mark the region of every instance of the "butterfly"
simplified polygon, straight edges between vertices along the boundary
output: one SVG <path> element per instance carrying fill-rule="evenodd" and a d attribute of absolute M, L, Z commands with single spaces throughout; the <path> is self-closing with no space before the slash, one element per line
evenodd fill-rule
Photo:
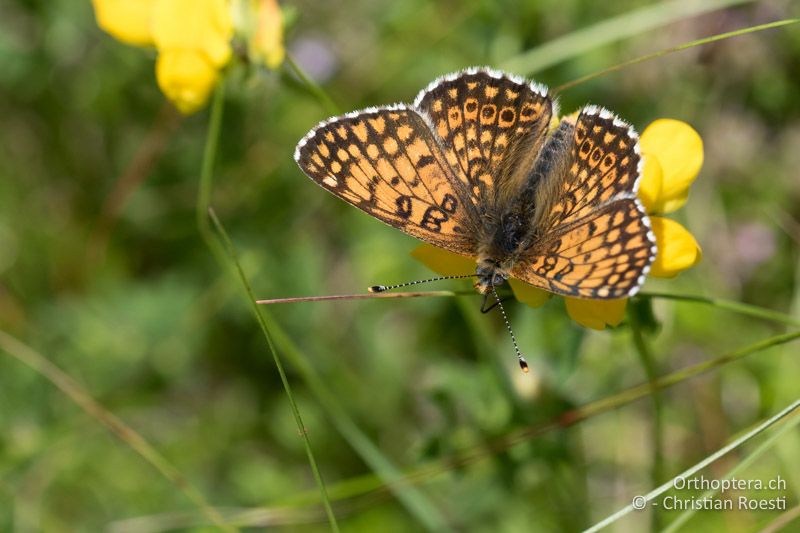
<path fill-rule="evenodd" d="M 399 104 L 368 108 L 323 121 L 298 142 L 294 160 L 313 181 L 340 198 L 380 220 L 419 239 L 457 254 L 476 258 L 475 286 L 479 293 L 488 294 L 511 277 L 556 294 L 578 298 L 611 299 L 632 296 L 639 290 L 656 255 L 656 245 L 650 222 L 636 194 L 643 167 L 638 136 L 631 126 L 604 108 L 590 105 L 552 125 L 558 106 L 543 85 L 492 69 L 475 67 L 438 78 L 418 94 L 412 105 Z"/>

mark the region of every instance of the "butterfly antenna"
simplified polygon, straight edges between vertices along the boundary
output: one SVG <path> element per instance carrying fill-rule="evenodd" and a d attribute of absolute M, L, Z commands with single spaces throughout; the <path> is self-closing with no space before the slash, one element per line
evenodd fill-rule
<path fill-rule="evenodd" d="M 507 329 L 510 335 L 521 370 L 525 373 L 529 373 L 529 367 L 519 348 L 518 344 L 503 306 L 502 301 L 498 295 L 493 284 L 491 286 L 492 292 L 496 300 L 496 303 L 500 310 Z"/>
<path fill-rule="evenodd" d="M 368 288 L 368 292 L 373 293 L 378 293 L 399 288 L 436 281 L 467 278 L 476 276 L 476 274 L 464 274 L 466 275 L 446 276 L 414 281 L 393 285 L 376 285 Z"/>

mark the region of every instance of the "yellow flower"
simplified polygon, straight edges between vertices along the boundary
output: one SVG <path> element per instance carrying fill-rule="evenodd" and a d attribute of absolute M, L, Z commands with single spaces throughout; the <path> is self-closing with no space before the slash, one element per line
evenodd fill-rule
<path fill-rule="evenodd" d="M 476 267 L 476 263 L 475 259 L 455 254 L 434 246 L 426 244 L 423 244 L 411 251 L 411 256 L 424 264 L 432 270 L 443 276 L 455 276 L 468 274 L 474 271 Z"/>
<path fill-rule="evenodd" d="M 701 249 L 691 233 L 675 221 L 659 216 L 676 210 L 686 202 L 690 186 L 698 174 L 703 161 L 703 150 L 702 139 L 689 125 L 680 121 L 668 119 L 659 119 L 648 126 L 640 138 L 640 143 L 644 159 L 643 173 L 638 194 L 649 215 L 658 248 L 657 256 L 651 267 L 650 276 L 670 278 L 699 262 L 701 258 Z M 602 330 L 608 325 L 617 326 L 624 317 L 627 298 L 612 300 L 596 300 L 565 297 L 566 311 L 572 319 L 587 328 Z M 475 260 L 456 255 L 424 243 L 412 251 L 412 256 L 442 275 L 460 275 L 475 269 Z M 550 298 L 550 293 L 514 279 L 509 279 L 509 283 L 517 299 L 533 307 L 540 307 Z"/>
<path fill-rule="evenodd" d="M 93 0 L 93 5 L 98 26 L 108 33 L 124 43 L 141 46 L 153 45 L 151 29 L 151 23 L 153 7 L 157 0 Z"/>
<path fill-rule="evenodd" d="M 282 10 L 277 0 L 231 0 L 232 10 L 236 32 L 247 45 L 248 58 L 254 63 L 261 64 L 273 69 L 281 65 L 285 57 L 285 51 L 283 43 L 284 18 Z"/>
<path fill-rule="evenodd" d="M 508 282 L 517 300 L 526 304 L 534 308 L 542 307 L 553 294 L 513 278 L 509 278 Z"/>
<path fill-rule="evenodd" d="M 565 306 L 568 314 L 574 321 L 587 328 L 598 330 L 603 330 L 607 326 L 616 326 L 620 324 L 624 317 L 627 304 L 627 298 L 607 300 L 594 300 L 565 297 Z"/>
<path fill-rule="evenodd" d="M 220 71 L 230 60 L 232 54 L 231 43 L 233 29 L 227 0 L 93 0 L 96 16 L 100 27 L 123 42 L 140 45 L 154 45 L 159 53 L 156 68 L 157 81 L 163 93 L 184 113 L 193 113 L 204 105 L 218 80 Z"/>
<path fill-rule="evenodd" d="M 283 44 L 283 18 L 281 10 L 276 0 L 251 0 L 251 3 L 257 3 L 257 25 L 252 39 L 250 43 L 250 54 L 253 59 L 264 64 L 270 68 L 275 69 L 283 62 L 285 55 Z"/>
<path fill-rule="evenodd" d="M 184 114 L 189 114 L 202 108 L 209 98 L 211 92 L 218 80 L 218 71 L 203 59 L 202 55 L 189 50 L 177 49 L 163 51 L 157 59 L 156 68 L 157 81 L 160 88 L 170 101 Z"/>
<path fill-rule="evenodd" d="M 640 186 L 639 196 L 649 213 L 660 214 L 670 213 L 681 207 L 687 201 L 689 189 L 699 172 L 703 162 L 703 143 L 698 133 L 686 123 L 672 119 L 657 119 L 645 129 L 640 138 L 640 145 L 645 158 L 645 169 Z"/>
<path fill-rule="evenodd" d="M 153 19 L 153 37 L 159 52 L 156 72 L 159 86 L 166 96 L 184 113 L 192 113 L 204 105 L 218 80 L 218 72 L 229 62 L 232 52 L 230 43 L 233 31 L 228 6 L 226 0 L 160 0 L 155 7 Z"/>
<path fill-rule="evenodd" d="M 641 148 L 645 158 L 645 166 L 639 190 L 639 196 L 649 215 L 657 243 L 658 254 L 651 268 L 650 275 L 663 278 L 672 278 L 682 271 L 698 263 L 702 257 L 701 248 L 691 233 L 675 221 L 658 216 L 676 211 L 687 201 L 690 186 L 698 175 L 703 162 L 703 143 L 698 133 L 686 123 L 670 119 L 660 119 L 647 126 L 640 139 Z"/>

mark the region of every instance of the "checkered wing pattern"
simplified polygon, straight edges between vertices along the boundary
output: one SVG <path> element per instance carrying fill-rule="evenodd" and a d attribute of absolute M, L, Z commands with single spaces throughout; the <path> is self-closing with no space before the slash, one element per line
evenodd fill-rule
<path fill-rule="evenodd" d="M 502 200 L 503 193 L 511 193 L 515 187 L 531 168 L 545 137 L 553 112 L 553 104 L 544 86 L 488 69 L 470 69 L 436 80 L 418 95 L 414 106 L 429 118 L 434 133 L 441 139 L 445 157 L 468 193 L 471 201 L 480 212 L 484 212 Z"/>
<path fill-rule="evenodd" d="M 606 110 L 591 106 L 583 109 L 575 124 L 572 142 L 566 144 L 565 168 L 552 177 L 561 181 L 545 190 L 556 197 L 540 202 L 550 210 L 542 220 L 538 239 L 512 270 L 512 275 L 534 285 L 559 294 L 584 298 L 610 299 L 630 296 L 636 293 L 642 284 L 656 253 L 655 241 L 648 218 L 636 196 L 642 165 L 635 130 Z"/>
<path fill-rule="evenodd" d="M 473 207 L 464 202 L 465 193 L 423 117 L 413 109 L 400 105 L 384 108 L 374 108 L 324 121 L 298 143 L 295 158 L 302 170 L 323 188 L 376 218 L 415 237 L 459 254 L 474 256 L 476 251 Z"/>

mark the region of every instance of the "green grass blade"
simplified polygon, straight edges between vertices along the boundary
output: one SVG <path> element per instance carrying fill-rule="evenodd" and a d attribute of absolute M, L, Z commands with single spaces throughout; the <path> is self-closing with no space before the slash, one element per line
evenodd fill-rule
<path fill-rule="evenodd" d="M 744 470 L 752 464 L 775 445 L 779 439 L 800 424 L 800 416 L 795 415 L 790 418 L 749 454 L 742 459 L 721 478 L 723 480 L 729 480 Z M 665 533 L 671 533 L 676 531 L 690 519 L 697 511 L 691 508 L 684 511 L 672 522 L 667 527 L 662 530 Z M 702 494 L 702 498 L 709 498 L 719 491 L 711 489 Z"/>
<path fill-rule="evenodd" d="M 653 408 L 653 415 L 651 421 L 652 456 L 651 479 L 653 484 L 660 483 L 663 478 L 665 468 L 664 461 L 664 423 L 662 394 L 658 389 L 654 389 L 651 397 Z M 638 356 L 650 385 L 652 386 L 658 381 L 658 372 L 655 359 L 650 345 L 645 337 L 645 333 L 637 313 L 629 311 L 633 308 L 629 305 L 628 314 L 633 347 Z M 652 516 L 652 529 L 659 529 L 661 517 L 658 509 L 653 509 Z"/>
<path fill-rule="evenodd" d="M 152 465 L 161 475 L 187 496 L 200 510 L 208 521 L 225 531 L 234 532 L 239 530 L 226 522 L 217 510 L 209 504 L 197 488 L 175 467 L 142 436 L 118 417 L 100 404 L 82 387 L 71 377 L 45 357 L 6 332 L 0 330 L 0 349 L 32 369 L 52 383 L 90 416 L 108 429 L 146 461 Z"/>
<path fill-rule="evenodd" d="M 207 215 L 209 207 L 213 181 L 213 172 L 218 148 L 222 122 L 226 81 L 224 75 L 218 83 L 215 90 L 211 106 L 208 129 L 203 153 L 196 207 L 196 222 L 200 235 L 221 266 L 225 263 L 225 254 L 212 234 Z"/>
<path fill-rule="evenodd" d="M 646 291 L 641 291 L 638 296 L 679 301 L 690 303 L 698 303 L 708 305 L 727 310 L 743 315 L 781 323 L 786 325 L 800 327 L 800 319 L 796 318 L 791 315 L 768 309 L 758 306 L 723 299 L 694 295 L 687 295 Z"/>
<path fill-rule="evenodd" d="M 252 291 L 240 265 L 235 251 L 224 229 L 209 206 L 213 182 L 213 171 L 217 153 L 222 121 L 225 89 L 225 78 L 223 77 L 217 85 L 212 103 L 208 131 L 203 155 L 196 210 L 197 224 L 199 232 L 220 263 L 224 265 L 224 254 L 217 241 L 213 237 L 206 213 L 209 214 L 221 236 L 229 257 L 235 266 L 249 302 L 253 302 Z M 298 408 L 292 394 L 290 385 L 284 371 L 258 307 L 253 304 L 253 309 L 276 365 L 291 407 L 299 432 L 304 440 L 305 450 L 313 473 L 322 497 L 323 504 L 332 530 L 338 532 L 338 525 L 325 489 L 325 485 L 320 473 Z"/>
<path fill-rule="evenodd" d="M 499 452 L 545 434 L 555 429 L 569 427 L 588 418 L 616 409 L 649 395 L 655 390 L 664 389 L 711 370 L 725 365 L 766 349 L 800 339 L 800 330 L 790 333 L 774 336 L 747 346 L 735 351 L 663 376 L 651 383 L 645 383 L 563 413 L 556 418 L 546 423 L 512 432 L 489 443 L 488 449 L 494 452 Z M 450 469 L 467 465 L 487 457 L 487 446 L 484 442 L 479 448 L 469 449 L 455 455 L 423 466 L 408 475 L 415 479 L 423 479 Z"/>
<path fill-rule="evenodd" d="M 329 500 L 324 481 L 320 472 L 299 410 L 293 396 L 291 386 L 286 375 L 282 362 L 275 348 L 272 337 L 260 307 L 256 304 L 252 289 L 240 264 L 236 251 L 225 230 L 213 210 L 209 208 L 209 214 L 221 238 L 228 255 L 234 266 L 251 308 L 258 322 L 274 361 L 291 407 L 292 412 L 304 445 L 308 461 L 319 489 L 331 529 L 336 532 L 340 531 Z"/>
<path fill-rule="evenodd" d="M 559 428 L 566 428 L 593 417 L 622 407 L 647 396 L 653 392 L 678 384 L 704 373 L 723 366 L 764 350 L 800 339 L 800 330 L 771 337 L 701 363 L 670 373 L 650 382 L 635 386 L 615 394 L 570 410 L 547 422 L 511 432 L 488 443 L 483 443 L 478 447 L 466 449 L 447 457 L 414 468 L 406 472 L 404 478 L 404 482 L 416 484 L 425 482 L 436 476 L 451 470 L 469 465 L 490 457 L 492 453 L 501 453 L 515 446 L 539 437 Z M 343 485 L 349 484 L 350 480 L 341 481 L 333 490 L 337 493 L 337 499 L 351 497 L 377 490 L 379 486 L 362 477 L 360 487 L 352 490 L 341 490 Z M 276 333 L 276 342 L 281 343 Z"/>
<path fill-rule="evenodd" d="M 331 421 L 343 437 L 365 462 L 369 465 L 388 488 L 414 517 L 418 519 L 429 531 L 440 531 L 448 529 L 446 520 L 424 495 L 405 479 L 403 474 L 378 448 L 361 430 L 341 405 L 335 395 L 326 385 L 313 366 L 308 363 L 290 337 L 280 327 L 265 309 L 264 316 L 270 325 L 276 343 L 301 375 L 330 417 Z"/>
<path fill-rule="evenodd" d="M 777 517 L 765 527 L 758 532 L 760 533 L 777 533 L 788 530 L 787 526 L 800 517 L 800 503 L 792 508 L 785 511 Z"/>
<path fill-rule="evenodd" d="M 203 155 L 196 210 L 197 226 L 202 237 L 221 265 L 225 265 L 225 251 L 234 265 L 249 303 L 255 315 L 277 368 L 294 416 L 299 432 L 303 439 L 307 458 L 319 489 L 331 529 L 338 533 L 339 528 L 326 491 L 324 482 L 319 469 L 289 383 L 258 305 L 256 305 L 252 290 L 242 269 L 235 250 L 223 227 L 209 205 L 213 183 L 213 171 L 217 153 L 222 122 L 225 88 L 225 80 L 223 76 L 216 88 L 212 104 L 208 130 Z M 207 215 L 213 220 L 224 245 L 224 250 L 213 236 L 208 220 Z"/>
<path fill-rule="evenodd" d="M 333 115 L 337 115 L 341 114 L 340 109 L 324 89 L 306 74 L 304 70 L 298 65 L 291 54 L 287 53 L 285 59 L 285 63 L 289 68 L 306 87 L 311 94 L 313 94 L 329 114 Z"/>
<path fill-rule="evenodd" d="M 786 325 L 800 327 L 800 319 L 788 314 L 758 306 L 724 299 L 695 295 L 690 295 L 649 291 L 640 291 L 636 297 L 664 299 L 709 305 L 744 315 L 781 323 Z M 453 291 L 442 290 L 438 291 L 406 292 L 369 293 L 357 294 L 331 295 L 257 300 L 258 304 L 264 305 L 341 300 L 356 300 L 365 299 L 369 300 L 430 297 L 443 297 L 478 296 L 474 290 L 459 290 Z M 466 316 L 472 325 L 483 324 L 474 320 L 474 316 Z"/>
<path fill-rule="evenodd" d="M 581 77 L 561 85 L 553 89 L 553 93 L 558 93 L 583 83 L 609 74 L 640 63 L 694 47 L 738 36 L 797 23 L 800 22 L 800 19 L 787 19 L 749 27 L 738 30 L 718 34 L 708 37 L 695 40 L 673 47 L 665 49 L 638 57 Z"/>
<path fill-rule="evenodd" d="M 791 414 L 800 407 L 800 400 L 796 400 L 784 409 L 748 432 L 665 483 L 654 489 L 644 496 L 645 505 L 671 488 L 676 478 L 686 478 L 692 476 L 707 466 L 749 441 Z M 585 533 L 594 533 L 614 523 L 634 510 L 632 503 L 587 529 Z"/>
<path fill-rule="evenodd" d="M 555 39 L 507 60 L 500 64 L 500 68 L 523 74 L 531 74 L 575 57 L 599 47 L 659 28 L 684 19 L 736 5 L 751 2 L 752 0 L 671 0 L 653 5 L 649 5 L 605 20 Z"/>

